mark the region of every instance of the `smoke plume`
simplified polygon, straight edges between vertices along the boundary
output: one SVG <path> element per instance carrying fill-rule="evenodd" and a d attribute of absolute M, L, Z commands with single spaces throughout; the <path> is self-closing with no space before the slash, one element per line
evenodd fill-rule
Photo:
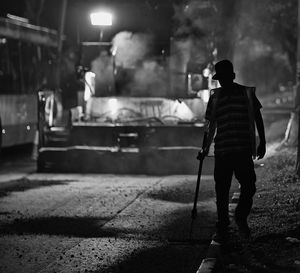
<path fill-rule="evenodd" d="M 91 66 L 91 71 L 95 73 L 96 76 L 95 81 L 95 90 L 96 96 L 108 96 L 113 95 L 115 91 L 115 87 L 113 71 L 113 61 L 112 57 L 107 53 L 109 52 L 102 50 L 104 51 L 101 51 L 98 57 L 92 61 Z"/>
<path fill-rule="evenodd" d="M 112 51 L 115 52 L 115 59 L 116 65 L 126 68 L 134 68 L 138 62 L 142 61 L 151 53 L 153 42 L 153 36 L 149 34 L 139 33 L 133 33 L 126 31 L 118 33 L 112 40 L 113 46 Z"/>
<path fill-rule="evenodd" d="M 168 78 L 167 65 L 166 63 L 162 64 L 157 57 L 153 55 L 154 37 L 150 34 L 141 33 L 121 32 L 116 35 L 113 40 L 113 46 L 112 51 L 115 55 L 115 61 L 116 67 L 127 72 L 120 76 L 128 79 L 119 79 L 119 81 L 123 83 L 121 87 L 121 93 L 136 96 L 165 96 L 168 91 Z"/>

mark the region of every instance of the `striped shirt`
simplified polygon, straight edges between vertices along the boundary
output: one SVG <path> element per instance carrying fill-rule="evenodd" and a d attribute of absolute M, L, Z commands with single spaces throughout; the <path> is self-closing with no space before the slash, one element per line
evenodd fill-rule
<path fill-rule="evenodd" d="M 214 140 L 215 144 L 215 155 L 219 155 L 240 152 L 247 152 L 251 153 L 251 137 L 249 124 L 250 124 L 248 109 L 248 98 L 242 90 L 243 86 L 234 83 L 233 89 L 228 91 L 221 88 L 216 92 L 220 92 L 218 96 L 218 101 L 216 107 L 216 124 L 217 132 Z M 210 120 L 212 115 L 212 103 L 213 97 L 217 94 L 213 94 L 208 103 L 205 119 Z M 260 109 L 262 107 L 256 96 L 254 94 L 254 110 Z"/>

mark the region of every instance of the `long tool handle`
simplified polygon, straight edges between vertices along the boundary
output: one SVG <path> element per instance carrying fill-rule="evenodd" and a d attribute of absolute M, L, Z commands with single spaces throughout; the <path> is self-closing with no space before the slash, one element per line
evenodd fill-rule
<path fill-rule="evenodd" d="M 192 219 L 195 219 L 197 216 L 197 203 L 199 192 L 201 176 L 202 172 L 202 168 L 203 164 L 204 156 L 202 156 L 198 159 L 200 160 L 199 164 L 197 180 L 195 194 L 193 207 L 192 212 Z M 208 135 L 208 133 L 206 130 L 204 133 L 203 140 L 202 148 L 203 152 L 206 147 Z"/>
<path fill-rule="evenodd" d="M 197 180 L 196 188 L 195 193 L 194 202 L 192 212 L 192 219 L 195 219 L 197 216 L 197 202 L 199 193 L 200 183 L 201 175 L 202 171 L 203 161 L 204 158 L 201 158 L 199 164 Z"/>

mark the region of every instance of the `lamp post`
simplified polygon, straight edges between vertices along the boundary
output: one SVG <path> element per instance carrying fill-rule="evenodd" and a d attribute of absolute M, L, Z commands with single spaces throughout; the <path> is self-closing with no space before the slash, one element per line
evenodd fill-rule
<path fill-rule="evenodd" d="M 112 14 L 108 12 L 102 11 L 97 11 L 99 12 L 94 12 L 90 14 L 91 24 L 95 26 L 100 26 L 100 41 L 101 43 L 103 39 L 104 27 L 113 25 L 112 24 Z"/>
<path fill-rule="evenodd" d="M 297 34 L 297 62 L 296 85 L 295 104 L 295 116 L 299 115 L 298 116 L 298 120 L 296 121 L 298 124 L 298 139 L 297 158 L 296 168 L 296 172 L 300 177 L 300 129 L 299 131 L 300 125 L 300 0 L 298 0 L 298 15 Z"/>
<path fill-rule="evenodd" d="M 58 61 L 56 65 L 56 72 L 55 78 L 56 78 L 55 82 L 56 84 L 56 88 L 58 88 L 60 87 L 61 79 L 61 70 L 62 56 L 63 42 L 64 30 L 65 26 L 66 12 L 67 8 L 68 0 L 63 0 L 62 3 L 61 10 L 61 14 L 59 28 L 59 32 L 57 49 L 58 55 Z"/>
<path fill-rule="evenodd" d="M 111 46 L 112 42 L 103 42 L 103 35 L 105 27 L 109 27 L 112 26 L 112 22 L 113 20 L 112 15 L 110 12 L 104 11 L 98 11 L 90 14 L 90 18 L 92 26 L 98 26 L 100 29 L 100 33 L 99 42 L 83 42 L 82 45 L 89 46 L 99 46 L 100 54 L 99 58 L 100 56 L 101 58 L 101 46 Z M 85 101 L 87 101 L 90 96 L 94 93 L 95 93 L 95 80 L 96 74 L 90 71 L 90 72 L 85 74 L 86 86 L 84 96 Z"/>

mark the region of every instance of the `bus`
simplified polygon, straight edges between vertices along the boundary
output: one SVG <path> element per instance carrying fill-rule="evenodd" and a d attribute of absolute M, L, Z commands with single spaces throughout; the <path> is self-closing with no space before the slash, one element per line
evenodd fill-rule
<path fill-rule="evenodd" d="M 11 147 L 17 145 L 33 143 L 37 135 L 37 110 L 38 106 L 37 97 L 37 90 L 42 88 L 54 86 L 55 60 L 56 57 L 58 36 L 57 31 L 43 27 L 30 24 L 27 19 L 10 16 L 11 18 L 0 17 L 0 108 L 2 143 L 2 147 Z"/>

